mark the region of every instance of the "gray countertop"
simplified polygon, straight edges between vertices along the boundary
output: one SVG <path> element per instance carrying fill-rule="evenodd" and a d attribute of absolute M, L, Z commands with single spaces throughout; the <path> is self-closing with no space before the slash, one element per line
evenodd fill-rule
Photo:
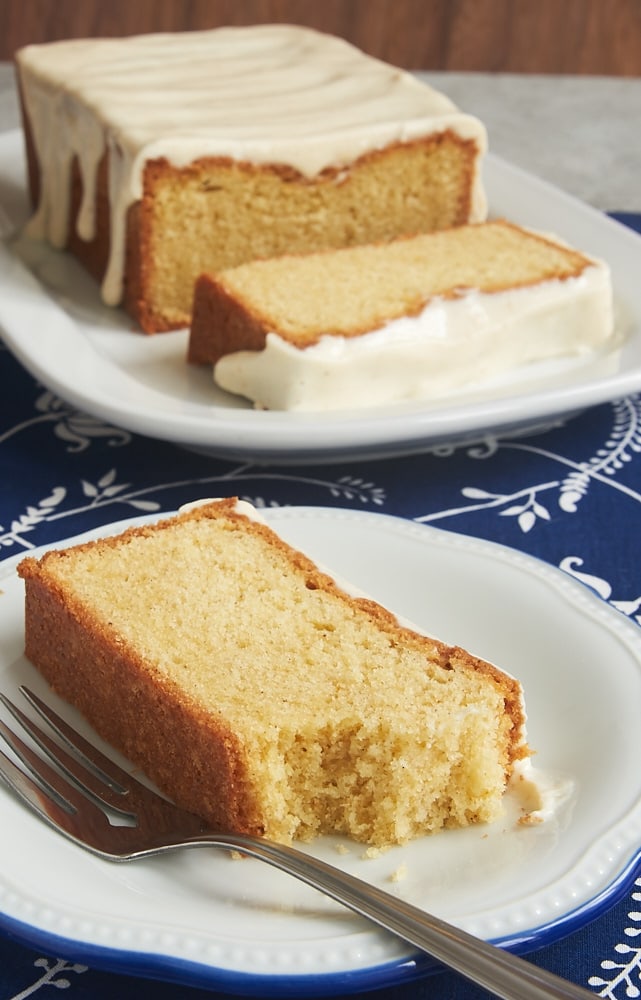
<path fill-rule="evenodd" d="M 641 78 L 620 78 L 429 72 L 418 75 L 447 94 L 463 109 L 480 117 L 488 129 L 491 152 L 537 175 L 602 210 L 641 212 Z M 12 65 L 0 62 L 0 131 L 19 127 L 19 116 Z"/>
<path fill-rule="evenodd" d="M 463 109 L 480 117 L 487 126 L 491 151 L 602 210 L 641 212 L 641 78 L 550 76 L 499 74 L 424 73 L 422 77 L 446 93 Z"/>

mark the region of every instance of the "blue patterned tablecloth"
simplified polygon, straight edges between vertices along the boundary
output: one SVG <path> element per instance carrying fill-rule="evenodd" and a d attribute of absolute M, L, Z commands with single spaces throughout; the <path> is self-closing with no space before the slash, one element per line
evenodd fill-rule
<path fill-rule="evenodd" d="M 94 527 L 146 512 L 167 511 L 199 496 L 238 494 L 259 506 L 288 505 L 338 506 L 377 511 L 498 542 L 535 555 L 590 585 L 631 622 L 641 622 L 641 395 L 618 399 L 516 437 L 489 437 L 475 445 L 439 447 L 417 456 L 311 467 L 263 466 L 213 459 L 173 445 L 136 436 L 78 412 L 35 381 L 0 343 L 0 560 Z M 609 911 L 578 932 L 529 956 L 530 960 L 592 989 L 596 995 L 618 1000 L 641 996 L 641 866 Z M 145 980 L 89 968 L 59 956 L 40 954 L 0 930 L 0 1000 L 49 996 L 53 988 L 66 991 L 70 998 L 100 1000 L 154 997 L 163 1000 L 224 996 L 199 989 Z M 375 1000 L 472 1000 L 487 995 L 447 971 L 367 995 Z M 641 232 L 641 215 L 618 216 Z"/>

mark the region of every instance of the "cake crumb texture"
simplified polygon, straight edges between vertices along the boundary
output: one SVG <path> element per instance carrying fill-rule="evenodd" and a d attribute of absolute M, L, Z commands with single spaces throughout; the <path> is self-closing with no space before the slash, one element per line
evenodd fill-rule
<path fill-rule="evenodd" d="M 203 274 L 198 280 L 188 359 L 195 363 L 215 363 L 222 355 L 239 350 L 257 350 L 263 347 L 269 331 L 303 349 L 316 343 L 325 335 L 353 338 L 377 329 L 396 319 L 415 316 L 433 299 L 454 300 L 473 290 L 488 295 L 579 276 L 592 262 L 581 252 L 502 219 L 485 223 L 450 227 L 438 232 L 324 253 L 286 254 L 279 258 L 254 261 L 219 273 Z"/>
<path fill-rule="evenodd" d="M 515 760 L 527 755 L 520 684 L 494 667 L 462 650 L 415 633 L 373 601 L 350 596 L 302 554 L 288 547 L 267 525 L 242 513 L 232 499 L 204 505 L 153 525 L 132 528 L 120 535 L 25 559 L 18 569 L 26 584 L 26 654 L 60 694 L 81 710 L 100 734 L 134 762 L 172 798 L 216 826 L 287 842 L 333 832 L 380 848 L 447 827 L 491 821 L 501 813 L 501 798 Z"/>
<path fill-rule="evenodd" d="M 203 159 L 188 168 L 176 169 L 165 161 L 149 163 L 146 171 L 143 198 L 137 213 L 141 253 L 146 263 L 139 282 L 125 291 L 128 309 L 142 318 L 143 327 L 186 326 L 191 320 L 194 282 L 201 273 L 228 269 L 252 260 L 391 240 L 401 234 L 431 231 L 466 222 L 470 215 L 470 182 L 477 154 L 475 144 L 450 133 L 392 147 L 362 156 L 347 169 L 327 168 L 320 177 L 310 180 L 291 169 Z"/>

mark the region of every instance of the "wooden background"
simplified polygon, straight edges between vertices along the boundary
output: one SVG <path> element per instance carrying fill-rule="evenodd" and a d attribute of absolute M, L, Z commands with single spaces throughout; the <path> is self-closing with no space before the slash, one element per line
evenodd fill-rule
<path fill-rule="evenodd" d="M 341 35 L 371 54 L 408 69 L 628 76 L 641 76 L 641 0 L 0 0 L 0 59 L 9 60 L 20 45 L 63 38 L 184 30 L 215 26 L 275 22 L 299 23 Z"/>

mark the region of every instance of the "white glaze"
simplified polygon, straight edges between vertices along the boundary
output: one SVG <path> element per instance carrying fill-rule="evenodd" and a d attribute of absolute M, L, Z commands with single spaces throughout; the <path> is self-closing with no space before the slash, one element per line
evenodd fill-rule
<path fill-rule="evenodd" d="M 568 775 L 536 768 L 529 757 L 515 763 L 514 770 L 507 789 L 517 801 L 520 812 L 519 823 L 523 825 L 535 825 L 556 818 L 566 804 L 570 803 L 576 793 L 576 782 Z"/>
<path fill-rule="evenodd" d="M 234 512 L 265 525 L 266 521 L 254 506 L 248 501 L 237 498 L 234 508 Z M 178 508 L 178 513 L 187 513 L 200 507 L 222 502 L 225 498 L 217 497 L 204 498 L 185 503 Z"/>
<path fill-rule="evenodd" d="M 534 361 L 595 351 L 613 337 L 612 296 L 609 269 L 603 262 L 594 261 L 577 277 L 552 280 L 514 290 L 490 293 L 472 290 L 452 299 L 437 297 L 430 300 L 419 315 L 391 321 L 381 328 L 357 337 L 325 336 L 315 345 L 300 350 L 276 334 L 268 333 L 265 349 L 259 352 L 240 351 L 223 356 L 214 367 L 214 379 L 220 387 L 253 400 L 256 406 L 273 410 L 318 411 L 363 408 L 403 400 L 436 398 L 496 376 L 518 366 Z"/>
<path fill-rule="evenodd" d="M 110 153 L 112 226 L 111 255 L 102 289 L 104 301 L 117 305 L 122 295 L 125 214 L 129 205 L 140 197 L 143 168 L 147 160 L 164 157 L 178 168 L 204 156 L 224 156 L 247 162 L 288 164 L 309 178 L 329 167 L 342 167 L 371 150 L 449 130 L 464 139 L 474 139 L 482 153 L 486 147 L 485 127 L 475 118 L 461 113 L 449 99 L 407 73 L 367 56 L 341 39 L 291 25 L 264 25 L 248 28 L 225 28 L 209 31 L 64 41 L 24 47 L 16 54 L 21 86 L 42 173 L 40 202 L 30 227 L 31 234 L 63 247 L 67 240 L 71 161 L 77 155 L 85 187 L 77 227 L 85 240 L 92 236 L 96 165 L 107 147 Z M 486 202 L 478 169 L 473 188 L 471 222 L 485 218 Z"/>

